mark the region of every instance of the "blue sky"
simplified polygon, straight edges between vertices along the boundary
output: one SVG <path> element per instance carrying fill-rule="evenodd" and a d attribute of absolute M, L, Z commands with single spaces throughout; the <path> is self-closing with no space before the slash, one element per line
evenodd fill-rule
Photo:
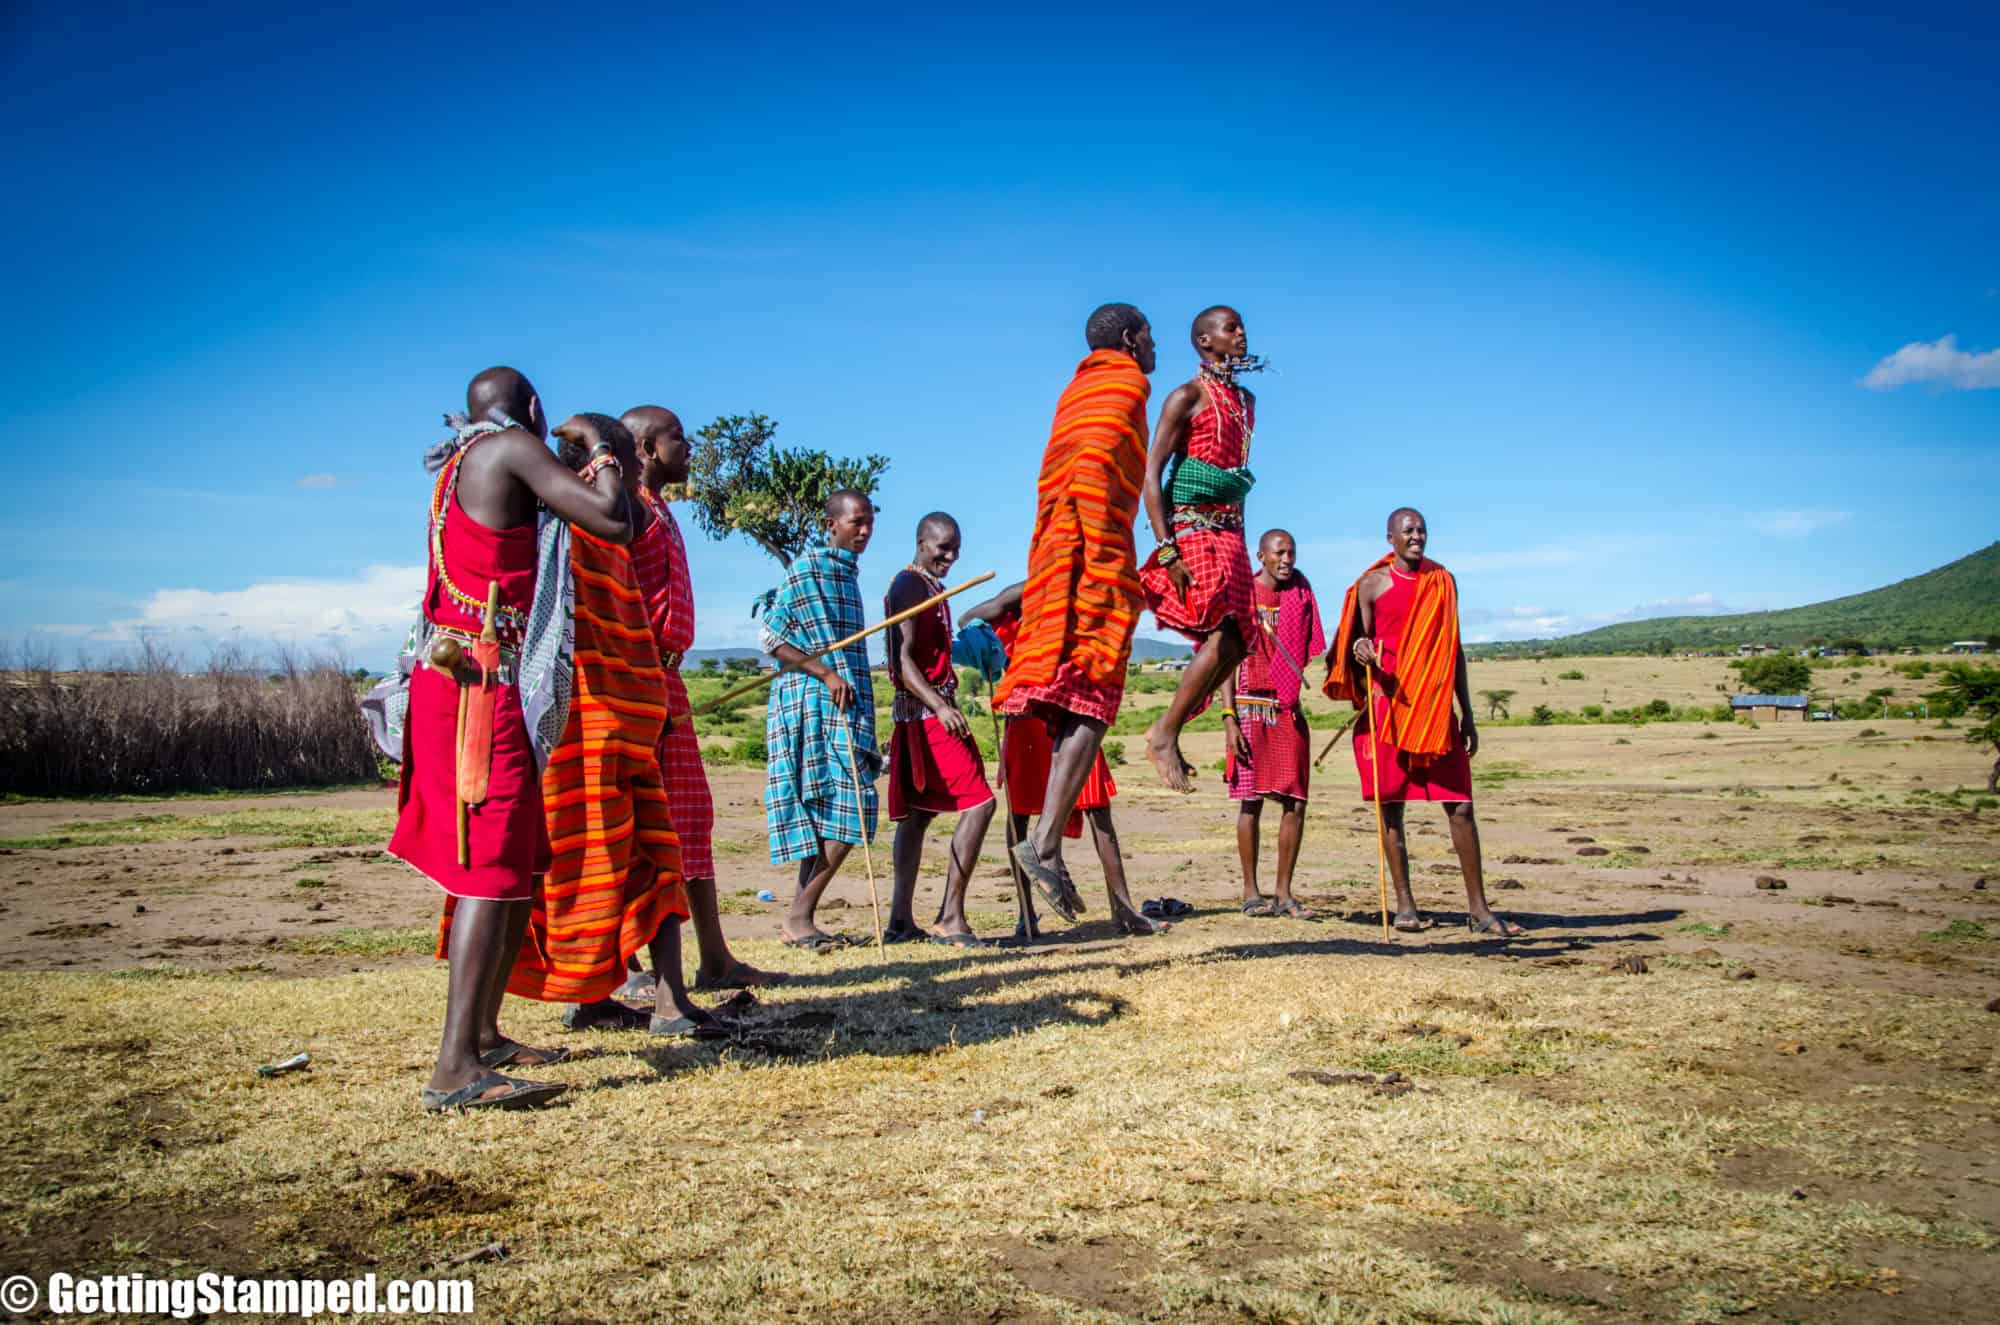
<path fill-rule="evenodd" d="M 929 508 L 961 517 L 967 570 L 1022 571 L 1039 454 L 1092 305 L 1129 299 L 1152 315 L 1162 345 L 1154 405 L 1193 368 L 1186 321 L 1210 302 L 1235 304 L 1266 357 L 1249 522 L 1293 529 L 1308 573 L 1333 592 L 1375 555 L 1390 507 L 1422 506 L 1437 558 L 1458 571 L 1470 639 L 1549 634 L 1660 612 L 1784 606 L 1868 588 L 1942 564 L 2000 538 L 1993 474 L 2000 410 L 2000 176 L 1991 163 L 2000 18 L 1973 4 L 1850 19 L 1781 6 L 1659 17 L 1564 9 L 1220 10 L 909 12 L 650 6 L 621 18 L 527 8 L 344 8 L 310 20 L 271 8 L 99 11 L 31 4 L 0 16 L 0 102 L 13 200 L 0 219 L 5 379 L 16 422 L 0 499 L 0 635 L 101 652 L 151 635 L 198 658 L 217 639 L 335 644 L 359 664 L 386 663 L 420 574 L 425 480 L 416 458 L 474 370 L 508 361 L 534 377 L 554 415 L 661 402 L 691 423 L 758 409 L 781 420 L 781 441 L 892 457 L 863 587 L 876 601 Z M 777 567 L 748 543 L 694 541 L 700 645 L 752 641 L 746 605 Z"/>

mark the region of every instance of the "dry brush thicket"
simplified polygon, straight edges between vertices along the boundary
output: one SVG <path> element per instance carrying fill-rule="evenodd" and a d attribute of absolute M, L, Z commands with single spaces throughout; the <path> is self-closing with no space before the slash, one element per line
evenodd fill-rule
<path fill-rule="evenodd" d="M 201 671 L 187 672 L 175 656 L 149 649 L 125 666 L 103 671 L 56 671 L 44 658 L 5 668 L 0 683 L 0 795 L 61 796 L 257 789 L 335 784 L 373 779 L 378 771 L 373 743 L 359 714 L 354 680 L 338 659 L 280 655 L 268 665 L 247 654 L 219 651 Z"/>

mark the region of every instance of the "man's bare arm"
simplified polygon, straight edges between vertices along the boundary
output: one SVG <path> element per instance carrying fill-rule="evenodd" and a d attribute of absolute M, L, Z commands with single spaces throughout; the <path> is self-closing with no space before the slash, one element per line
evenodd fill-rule
<path fill-rule="evenodd" d="M 1187 434 L 1196 393 L 1191 387 L 1183 385 L 1168 396 L 1155 429 L 1148 453 L 1146 473 L 1142 493 L 1147 513 L 1158 543 L 1167 543 L 1172 538 L 1163 484 L 1165 467 L 1171 458 L 1185 450 Z"/>
<path fill-rule="evenodd" d="M 1025 581 L 1011 585 L 992 597 L 965 610 L 958 619 L 958 624 L 961 629 L 974 620 L 981 621 L 991 625 L 1006 616 L 1020 611 L 1025 589 Z"/>
<path fill-rule="evenodd" d="M 588 485 L 564 465 L 544 445 L 521 432 L 519 442 L 508 446 L 504 452 L 507 470 L 529 488 L 541 502 L 564 521 L 600 539 L 620 545 L 630 542 L 633 527 L 620 474 L 607 466 Z"/>

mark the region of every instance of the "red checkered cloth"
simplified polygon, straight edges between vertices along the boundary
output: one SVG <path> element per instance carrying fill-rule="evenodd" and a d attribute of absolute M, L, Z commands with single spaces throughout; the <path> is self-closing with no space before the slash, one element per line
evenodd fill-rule
<path fill-rule="evenodd" d="M 1269 795 L 1301 800 L 1308 799 L 1310 772 L 1310 731 L 1303 716 L 1291 709 L 1276 710 L 1268 696 L 1237 695 L 1239 723 L 1252 753 L 1248 762 L 1239 760 L 1233 748 L 1229 752 L 1226 772 L 1230 799 L 1240 801 L 1256 800 Z M 1266 715 L 1275 711 L 1276 722 L 1265 722 Z"/>
<path fill-rule="evenodd" d="M 688 693 L 677 666 L 665 670 L 665 704 L 671 720 L 656 749 L 671 817 L 680 836 L 684 878 L 715 879 L 713 848 L 714 801 L 700 756 L 699 740 L 691 717 Z M 670 508 L 647 495 L 647 504 L 656 518 L 630 548 L 657 645 L 664 655 L 682 653 L 692 642 L 694 631 L 693 597 L 685 545 Z"/>
<path fill-rule="evenodd" d="M 1150 606 L 1160 626 L 1182 634 L 1197 644 L 1220 627 L 1224 620 L 1234 619 L 1243 641 L 1252 645 L 1259 636 L 1253 593 L 1254 574 L 1241 528 L 1230 530 L 1182 528 L 1176 530 L 1175 543 L 1193 581 L 1185 601 L 1181 598 L 1156 550 L 1138 572 Z"/>

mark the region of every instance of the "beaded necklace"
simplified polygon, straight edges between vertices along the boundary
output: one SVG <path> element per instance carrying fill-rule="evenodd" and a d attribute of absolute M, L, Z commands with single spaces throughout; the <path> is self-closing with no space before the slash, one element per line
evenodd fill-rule
<path fill-rule="evenodd" d="M 430 525 L 432 563 L 439 582 L 453 601 L 477 619 L 484 619 L 486 603 L 463 592 L 451 579 L 446 567 L 442 541 L 446 515 L 455 495 L 459 472 L 465 455 L 482 439 L 504 430 L 492 425 L 485 425 L 488 430 L 469 437 L 439 472 L 434 488 Z M 526 631 L 526 612 L 502 603 L 497 611 L 496 628 L 518 638 Z"/>
<path fill-rule="evenodd" d="M 1218 439 L 1221 435 L 1221 424 L 1230 418 L 1236 422 L 1241 440 L 1241 451 L 1238 466 L 1248 466 L 1254 426 L 1249 417 L 1248 407 L 1228 370 L 1215 365 L 1204 363 L 1198 376 L 1211 408 L 1218 413 Z M 1222 403 L 1225 397 L 1224 387 L 1230 407 L 1225 408 Z"/>

